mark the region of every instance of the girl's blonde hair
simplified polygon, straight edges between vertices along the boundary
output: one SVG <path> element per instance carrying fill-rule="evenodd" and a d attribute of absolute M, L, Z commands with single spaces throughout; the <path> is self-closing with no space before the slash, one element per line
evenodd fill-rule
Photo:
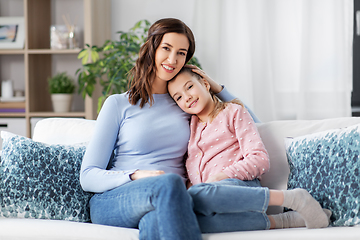
<path fill-rule="evenodd" d="M 209 91 L 215 104 L 215 108 L 214 109 L 209 115 L 211 121 L 223 110 L 225 109 L 228 104 L 228 103 L 232 103 L 242 105 L 240 106 L 244 107 L 243 103 L 238 99 L 234 99 L 228 102 L 225 102 L 221 101 L 211 90 Z M 169 81 L 174 81 L 179 74 L 184 73 L 188 73 L 192 76 L 193 76 L 199 81 L 203 84 L 201 76 L 193 71 L 192 70 L 190 67 L 188 67 L 185 65 L 173 79 Z"/>

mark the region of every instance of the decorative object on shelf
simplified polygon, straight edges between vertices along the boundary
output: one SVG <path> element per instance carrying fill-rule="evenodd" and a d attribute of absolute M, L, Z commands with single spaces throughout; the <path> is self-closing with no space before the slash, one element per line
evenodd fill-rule
<path fill-rule="evenodd" d="M 24 18 L 22 17 L 0 17 L 0 49 L 23 49 L 24 47 L 25 39 L 25 35 Z"/>
<path fill-rule="evenodd" d="M 24 91 L 22 90 L 15 90 L 14 92 L 14 96 L 17 98 L 22 97 L 24 97 Z"/>
<path fill-rule="evenodd" d="M 67 29 L 65 25 L 52 25 L 50 28 L 50 43 L 51 49 L 67 49 L 68 37 L 68 33 Z"/>
<path fill-rule="evenodd" d="M 75 34 L 77 18 L 75 19 L 74 23 L 71 23 L 71 21 L 70 16 L 66 17 L 65 15 L 62 15 L 64 21 L 66 25 L 66 27 L 68 31 L 67 41 L 68 45 L 67 45 L 69 49 L 74 49 L 78 47 L 77 44 L 76 37 L 75 39 Z"/>
<path fill-rule="evenodd" d="M 13 82 L 10 78 L 9 80 L 2 80 L 1 85 L 1 95 L 2 99 L 8 99 L 12 98 L 14 94 L 13 87 Z"/>
<path fill-rule="evenodd" d="M 54 112 L 68 112 L 71 110 L 71 106 L 73 94 L 75 90 L 75 85 L 74 80 L 65 72 L 61 72 L 63 73 L 58 73 L 52 77 L 48 78 L 49 88 L 49 93 L 50 91 L 53 107 Z"/>
<path fill-rule="evenodd" d="M 78 69 L 75 74 L 78 74 L 79 94 L 80 92 L 84 99 L 86 95 L 91 97 L 98 80 L 103 89 L 102 94 L 98 100 L 98 113 L 105 99 L 112 94 L 125 92 L 128 88 L 128 73 L 134 66 L 141 46 L 146 40 L 148 31 L 151 24 L 146 20 L 141 20 L 134 25 L 128 32 L 119 31 L 119 40 L 115 41 L 107 40 L 101 47 L 85 45 L 87 46 L 79 52 L 78 57 L 82 62 L 83 68 Z M 195 56 L 188 63 L 201 67 Z"/>
<path fill-rule="evenodd" d="M 0 109 L 0 113 L 24 113 L 25 111 L 25 97 L 23 96 L 14 96 L 13 84 L 13 80 L 3 80 L 1 83 L 1 88 Z"/>

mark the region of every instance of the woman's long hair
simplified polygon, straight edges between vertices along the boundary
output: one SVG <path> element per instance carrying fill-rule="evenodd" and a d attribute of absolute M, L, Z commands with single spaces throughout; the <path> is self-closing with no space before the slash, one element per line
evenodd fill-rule
<path fill-rule="evenodd" d="M 156 75 L 155 54 L 157 49 L 161 43 L 164 34 L 169 33 L 177 33 L 184 34 L 189 39 L 189 48 L 186 57 L 186 64 L 191 59 L 195 51 L 195 40 L 191 29 L 184 23 L 180 20 L 172 18 L 166 18 L 159 20 L 152 25 L 149 30 L 147 40 L 140 49 L 139 56 L 134 67 L 129 71 L 129 88 L 128 92 L 129 98 L 129 102 L 133 105 L 137 104 L 138 101 L 141 100 L 140 105 L 141 108 L 147 103 L 153 104 L 152 89 L 152 85 Z"/>

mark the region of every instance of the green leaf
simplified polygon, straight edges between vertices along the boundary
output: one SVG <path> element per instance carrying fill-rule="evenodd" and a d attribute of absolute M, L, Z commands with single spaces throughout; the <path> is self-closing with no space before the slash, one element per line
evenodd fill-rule
<path fill-rule="evenodd" d="M 89 56 L 89 52 L 90 51 L 86 50 L 84 55 L 82 59 L 82 65 L 84 65 L 88 63 Z"/>
<path fill-rule="evenodd" d="M 92 84 L 87 84 L 85 88 L 85 92 L 91 97 L 94 90 L 94 85 Z"/>
<path fill-rule="evenodd" d="M 107 97 L 108 96 L 100 96 L 98 99 L 98 104 L 97 113 L 99 113 L 103 103 Z"/>
<path fill-rule="evenodd" d="M 61 72 L 63 73 L 58 73 L 48 79 L 48 83 L 49 91 L 51 94 L 56 93 L 74 93 L 75 89 L 75 84 L 73 78 L 66 74 L 68 73 L 65 72 Z"/>
<path fill-rule="evenodd" d="M 82 49 L 79 53 L 77 57 L 79 59 L 81 59 L 86 55 L 87 51 L 86 49 Z"/>
<path fill-rule="evenodd" d="M 91 58 L 93 63 L 97 62 L 100 58 L 98 53 L 95 51 L 91 51 Z"/>

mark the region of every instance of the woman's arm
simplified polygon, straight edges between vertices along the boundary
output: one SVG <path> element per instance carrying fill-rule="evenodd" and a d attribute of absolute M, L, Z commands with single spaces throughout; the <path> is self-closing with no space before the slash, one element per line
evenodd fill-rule
<path fill-rule="evenodd" d="M 81 167 L 80 180 L 82 187 L 85 191 L 96 192 L 103 192 L 112 189 L 130 181 L 130 175 L 134 173 L 137 169 L 124 171 L 112 171 L 106 169 L 112 156 L 119 131 L 121 122 L 121 109 L 119 109 L 119 105 L 116 98 L 110 96 L 105 102 L 100 112 L 96 122 L 94 133 L 85 153 Z"/>
<path fill-rule="evenodd" d="M 136 168 L 129 170 L 108 170 L 107 168 L 110 160 L 118 143 L 118 137 L 121 130 L 122 132 L 122 125 L 124 120 L 127 107 L 130 104 L 126 96 L 117 94 L 109 97 L 105 102 L 98 116 L 94 133 L 85 153 L 81 168 L 80 177 L 80 182 L 84 190 L 97 193 L 106 191 L 122 185 L 130 181 L 142 178 L 164 174 L 164 171 L 158 170 L 141 170 Z"/>
<path fill-rule="evenodd" d="M 225 102 L 228 102 L 237 98 L 234 96 L 229 92 L 227 90 L 224 86 L 221 85 L 216 82 L 211 78 L 202 70 L 196 66 L 194 65 L 186 65 L 186 67 L 193 69 L 191 70 L 198 74 L 203 78 L 209 82 L 211 91 L 216 94 L 216 96 L 220 99 Z M 245 103 L 244 105 L 250 114 L 253 119 L 255 123 L 257 123 L 261 122 L 259 119 L 252 110 L 247 107 Z"/>
<path fill-rule="evenodd" d="M 193 72 L 197 73 L 198 74 L 207 81 L 210 85 L 210 89 L 213 93 L 217 94 L 221 92 L 223 90 L 223 86 L 222 86 L 216 82 L 211 78 L 201 69 L 194 65 L 186 65 L 185 67 L 191 68 Z M 234 99 L 233 97 L 231 100 Z"/>

